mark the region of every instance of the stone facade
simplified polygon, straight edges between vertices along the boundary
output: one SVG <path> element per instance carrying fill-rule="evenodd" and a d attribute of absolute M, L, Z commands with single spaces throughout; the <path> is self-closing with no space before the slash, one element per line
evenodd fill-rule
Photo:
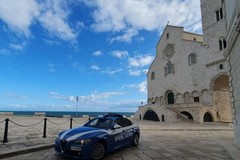
<path fill-rule="evenodd" d="M 240 38 L 239 34 L 240 30 L 240 0 L 234 0 L 236 1 L 230 0 L 232 1 L 225 1 L 226 20 L 227 34 L 226 38 L 228 43 L 228 47 L 225 51 L 225 55 L 228 62 L 229 62 L 230 80 L 231 99 L 233 116 L 234 128 L 235 139 L 239 147 L 240 145 Z"/>
<path fill-rule="evenodd" d="M 183 27 L 180 27 L 167 25 L 156 47 L 156 56 L 147 73 L 147 79 L 148 101 L 147 105 L 143 106 L 136 112 L 135 117 L 139 118 L 140 114 L 142 119 L 149 119 L 149 115 L 146 115 L 149 110 L 153 111 L 157 114 L 160 121 L 161 121 L 161 116 L 168 117 L 164 121 L 177 121 L 180 119 L 191 119 L 196 122 L 209 122 L 213 121 L 218 122 L 232 122 L 232 113 L 230 102 L 229 79 L 228 64 L 223 54 L 226 47 L 226 41 L 225 37 L 226 33 L 226 23 L 222 0 L 201 0 L 203 35 L 186 32 Z M 172 112 L 176 113 L 175 116 Z"/>

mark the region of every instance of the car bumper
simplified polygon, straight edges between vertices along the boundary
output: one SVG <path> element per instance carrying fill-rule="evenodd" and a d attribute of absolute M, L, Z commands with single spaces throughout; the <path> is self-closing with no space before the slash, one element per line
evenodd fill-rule
<path fill-rule="evenodd" d="M 85 145 L 77 145 L 70 142 L 66 142 L 65 144 L 60 142 L 61 141 L 57 140 L 55 142 L 55 151 L 60 155 L 77 159 L 90 159 L 91 157 L 92 149 L 91 144 Z"/>

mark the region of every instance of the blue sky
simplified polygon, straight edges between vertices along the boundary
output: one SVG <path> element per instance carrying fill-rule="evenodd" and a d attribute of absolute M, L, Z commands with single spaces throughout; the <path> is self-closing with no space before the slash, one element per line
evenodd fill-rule
<path fill-rule="evenodd" d="M 199 0 L 0 0 L 0 110 L 14 110 L 53 111 L 76 111 L 76 101 L 75 96 L 79 96 L 78 111 L 100 111 L 135 112 L 141 103 L 146 103 L 147 95 L 147 89 L 146 74 L 150 65 L 154 58 L 156 53 L 156 45 L 167 22 L 171 25 L 184 26 L 185 30 L 197 33 L 201 33 L 201 21 L 200 4 Z"/>

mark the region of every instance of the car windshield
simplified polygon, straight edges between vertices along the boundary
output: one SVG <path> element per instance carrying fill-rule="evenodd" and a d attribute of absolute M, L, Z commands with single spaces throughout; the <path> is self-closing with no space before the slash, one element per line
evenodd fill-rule
<path fill-rule="evenodd" d="M 110 129 L 112 124 L 112 120 L 111 119 L 103 118 L 96 118 L 92 120 L 85 124 L 84 126 L 93 127 L 97 128 Z"/>

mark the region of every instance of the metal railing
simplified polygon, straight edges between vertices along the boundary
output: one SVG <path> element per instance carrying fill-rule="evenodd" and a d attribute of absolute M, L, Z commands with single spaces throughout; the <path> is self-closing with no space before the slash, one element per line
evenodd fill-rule
<path fill-rule="evenodd" d="M 29 125 L 25 125 L 19 124 L 13 121 L 8 118 L 7 118 L 4 120 L 0 121 L 0 124 L 5 122 L 4 134 L 2 143 L 7 143 L 8 141 L 8 136 L 9 126 L 9 122 L 20 127 L 33 127 L 38 125 L 42 123 L 43 122 L 44 122 L 43 125 L 43 134 L 42 138 L 46 138 L 47 136 L 46 137 L 47 129 L 47 122 L 48 122 L 54 125 L 62 125 L 67 123 L 70 122 L 70 127 L 68 128 L 72 129 L 72 122 L 74 122 L 78 124 L 83 124 L 78 122 L 77 121 L 72 118 L 71 118 L 68 120 L 62 123 L 56 123 L 46 118 L 45 118 L 42 120 L 34 124 Z M 90 120 L 90 119 L 91 118 L 87 119 Z"/>

